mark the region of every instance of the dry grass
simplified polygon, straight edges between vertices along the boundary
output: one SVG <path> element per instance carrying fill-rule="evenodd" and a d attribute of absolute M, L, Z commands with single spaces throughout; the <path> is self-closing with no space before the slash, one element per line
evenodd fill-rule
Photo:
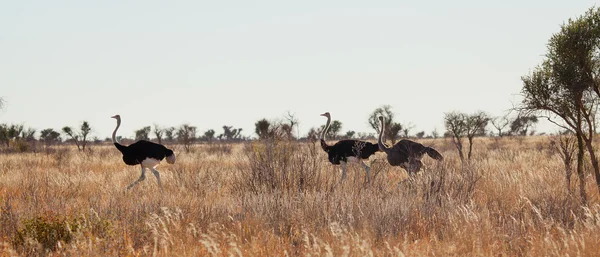
<path fill-rule="evenodd" d="M 340 169 L 327 163 L 325 153 L 311 143 L 279 142 L 211 146 L 197 145 L 190 154 L 179 150 L 177 164 L 159 166 L 166 194 L 161 194 L 154 176 L 148 174 L 147 179 L 128 192 L 124 188 L 139 176 L 139 168 L 123 165 L 120 153 L 111 146 L 94 147 L 90 153 L 79 153 L 71 149 L 61 149 L 48 153 L 3 154 L 0 158 L 0 255 L 135 256 L 401 256 L 427 255 L 446 256 L 523 256 L 593 256 L 600 252 L 600 202 L 591 175 L 587 175 L 590 203 L 585 207 L 565 189 L 564 169 L 558 155 L 549 150 L 547 137 L 521 139 L 478 139 L 471 166 L 462 166 L 452 145 L 442 140 L 421 142 L 433 144 L 447 158 L 441 165 L 426 157 L 426 169 L 410 180 L 402 169 L 388 166 L 381 152 L 373 159 L 371 184 L 364 184 L 364 173 L 360 165 L 350 165 L 347 179 L 339 185 Z"/>

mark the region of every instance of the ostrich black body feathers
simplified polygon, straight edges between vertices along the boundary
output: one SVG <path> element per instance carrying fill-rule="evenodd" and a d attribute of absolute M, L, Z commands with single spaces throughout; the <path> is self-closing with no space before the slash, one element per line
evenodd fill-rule
<path fill-rule="evenodd" d="M 162 161 L 165 157 L 173 155 L 173 151 L 169 149 L 162 145 L 148 141 L 144 140 L 140 140 L 128 146 L 124 146 L 118 143 L 113 143 L 116 147 L 123 155 L 123 161 L 128 165 L 137 165 L 141 163 L 148 158 L 154 159 L 160 161 Z"/>
<path fill-rule="evenodd" d="M 327 145 L 325 141 L 321 139 L 321 146 L 324 151 L 328 153 L 328 159 L 331 163 L 335 165 L 339 165 L 341 161 L 344 162 L 348 162 L 348 157 L 354 157 L 358 159 L 367 159 L 378 151 L 380 151 L 378 145 L 368 142 L 356 140 L 342 140 L 331 146 Z"/>

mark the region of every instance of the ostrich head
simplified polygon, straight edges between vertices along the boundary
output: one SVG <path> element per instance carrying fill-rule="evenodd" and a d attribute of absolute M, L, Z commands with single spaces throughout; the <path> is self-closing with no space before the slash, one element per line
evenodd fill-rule
<path fill-rule="evenodd" d="M 171 149 L 167 149 L 166 152 L 166 156 L 167 154 L 166 159 L 167 163 L 172 164 L 174 164 L 176 160 L 175 154 L 174 153 Z"/>
<path fill-rule="evenodd" d="M 384 121 L 384 117 L 383 116 L 379 116 L 378 118 L 382 123 Z"/>
<path fill-rule="evenodd" d="M 325 117 L 330 118 L 330 113 L 328 112 L 324 112 L 326 113 L 320 114 L 320 116 L 324 116 Z"/>
<path fill-rule="evenodd" d="M 116 114 L 118 115 L 116 115 L 110 117 L 118 120 L 120 119 L 120 115 Z"/>

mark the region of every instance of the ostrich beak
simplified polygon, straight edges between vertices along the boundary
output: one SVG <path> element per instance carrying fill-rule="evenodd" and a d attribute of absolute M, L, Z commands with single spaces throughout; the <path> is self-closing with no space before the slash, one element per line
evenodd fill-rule
<path fill-rule="evenodd" d="M 111 118 L 117 118 L 117 115 L 113 115 L 115 116 L 111 116 Z"/>
<path fill-rule="evenodd" d="M 320 116 L 324 116 L 327 117 L 327 114 L 325 113 L 321 114 L 320 115 Z"/>

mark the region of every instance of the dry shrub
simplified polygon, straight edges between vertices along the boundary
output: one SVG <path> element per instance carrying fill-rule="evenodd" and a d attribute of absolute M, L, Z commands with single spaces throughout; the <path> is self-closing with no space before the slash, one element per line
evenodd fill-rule
<path fill-rule="evenodd" d="M 264 139 L 266 140 L 255 141 L 245 145 L 243 158 L 238 167 L 241 177 L 236 181 L 239 192 L 248 190 L 255 193 L 280 191 L 283 192 L 294 192 L 315 191 L 320 187 L 318 169 L 323 159 L 317 155 L 318 153 L 314 143 L 307 142 L 302 144 L 294 141 L 275 139 Z"/>
<path fill-rule="evenodd" d="M 15 246 L 22 249 L 29 254 L 38 254 L 42 253 L 46 250 L 56 250 L 60 243 L 67 244 L 71 242 L 74 233 L 78 228 L 75 221 L 59 215 L 45 215 L 23 220 L 21 227 L 17 231 L 13 241 Z"/>
<path fill-rule="evenodd" d="M 535 150 L 539 141 L 547 142 L 547 137 L 525 139 L 522 143 L 506 138 L 496 150 L 491 139 L 479 138 L 471 162 L 463 167 L 453 147 L 446 147 L 443 139 L 434 142 L 445 158 L 441 164 L 425 156 L 423 170 L 410 178 L 402 168 L 389 166 L 382 152 L 371 157 L 371 183 L 364 183 L 364 169 L 360 164 L 348 163 L 348 178 L 339 183 L 341 167 L 329 164 L 325 153 L 315 144 L 281 140 L 228 145 L 232 150 L 219 156 L 205 152 L 206 145 L 196 145 L 194 153 L 180 153 L 176 165 L 160 165 L 165 193 L 161 193 L 152 175 L 129 192 L 123 188 L 139 176 L 139 169 L 126 166 L 113 146 L 96 146 L 93 153 L 104 158 L 90 157 L 71 148 L 56 147 L 57 152 L 47 156 L 28 153 L 3 154 L 0 159 L 0 256 L 29 255 L 80 256 L 297 256 L 352 256 L 595 256 L 600 250 L 600 205 L 592 174 L 587 177 L 589 200 L 585 206 L 565 188 L 564 164 L 558 156 Z M 55 251 L 44 249 L 37 239 L 23 240 L 32 243 L 17 247 L 12 242 L 19 230 L 24 234 L 25 223 L 38 217 L 46 219 L 31 228 L 59 228 L 67 222 L 71 227 L 70 242 L 57 240 Z M 431 146 L 432 140 L 423 139 L 423 143 Z M 65 219 L 65 223 L 48 222 Z M 61 149 L 71 149 L 61 154 Z"/>

